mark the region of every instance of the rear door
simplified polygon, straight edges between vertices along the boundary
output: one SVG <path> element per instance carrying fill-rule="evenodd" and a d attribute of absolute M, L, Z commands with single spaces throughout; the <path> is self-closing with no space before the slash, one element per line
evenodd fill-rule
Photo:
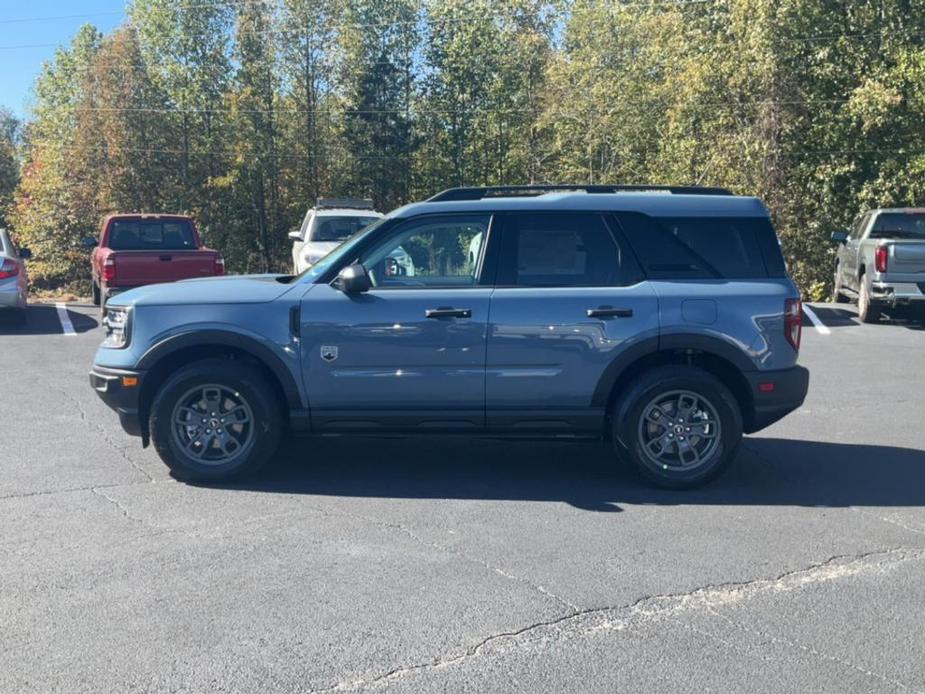
<path fill-rule="evenodd" d="M 189 220 L 179 219 L 116 219 L 111 222 L 107 246 L 115 253 L 116 275 L 115 286 L 132 286 L 214 275 L 214 254 L 199 249 L 196 235 Z"/>
<path fill-rule="evenodd" d="M 601 431 L 606 404 L 598 392 L 607 367 L 625 350 L 658 337 L 658 300 L 616 229 L 597 213 L 511 213 L 495 217 L 502 232 L 496 288 L 492 296 L 486 367 L 486 417 L 489 428 L 510 431 L 570 432 Z"/>

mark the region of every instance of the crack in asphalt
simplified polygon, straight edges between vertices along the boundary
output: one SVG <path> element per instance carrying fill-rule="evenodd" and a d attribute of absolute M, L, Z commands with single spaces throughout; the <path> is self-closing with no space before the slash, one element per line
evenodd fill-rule
<path fill-rule="evenodd" d="M 925 529 L 909 525 L 900 520 L 886 516 L 883 516 L 851 505 L 850 510 L 859 514 L 876 519 L 882 522 L 896 526 L 913 533 L 921 535 L 925 535 Z"/>
<path fill-rule="evenodd" d="M 663 618 L 674 619 L 681 613 L 697 610 L 714 612 L 716 608 L 740 603 L 763 594 L 799 590 L 815 584 L 846 579 L 866 571 L 889 568 L 905 562 L 925 557 L 925 550 L 910 550 L 902 548 L 889 548 L 851 555 L 837 555 L 804 568 L 789 571 L 770 579 L 761 578 L 748 581 L 706 585 L 686 592 L 642 597 L 629 604 L 613 607 L 601 607 L 578 610 L 555 619 L 536 622 L 515 630 L 492 634 L 461 651 L 437 657 L 425 662 L 396 667 L 383 673 L 369 677 L 357 677 L 312 690 L 311 694 L 354 690 L 381 686 L 412 673 L 443 668 L 477 657 L 493 644 L 507 641 L 513 644 L 537 642 L 587 635 L 605 631 L 622 631 Z M 882 676 L 846 662 L 842 663 L 868 675 L 889 681 Z M 817 652 L 818 658 L 825 655 Z"/>
<path fill-rule="evenodd" d="M 82 422 L 92 429 L 96 430 L 101 436 L 105 443 L 118 453 L 121 457 L 146 478 L 148 482 L 156 482 L 155 478 L 149 473 L 139 464 L 130 457 L 124 448 L 119 446 L 110 436 L 106 430 L 98 423 L 90 419 L 80 400 L 64 389 L 49 383 L 49 387 L 60 393 L 63 397 L 74 405 Z"/>
<path fill-rule="evenodd" d="M 17 493 L 0 496 L 0 501 L 5 500 L 19 499 L 77 492 L 92 491 L 95 489 L 109 489 L 149 484 L 149 480 L 144 480 L 146 481 L 106 484 L 100 484 L 49 490 L 45 490 L 30 492 Z"/>
<path fill-rule="evenodd" d="M 123 516 L 149 529 L 164 530 L 150 524 L 143 519 L 132 514 L 127 507 L 115 498 L 110 496 L 104 492 L 102 487 L 94 487 L 90 489 L 93 494 L 105 500 L 117 508 Z"/>
<path fill-rule="evenodd" d="M 398 531 L 420 545 L 455 556 L 465 561 L 476 564 L 497 574 L 509 580 L 520 583 L 538 592 L 574 612 L 580 608 L 569 600 L 554 593 L 543 586 L 523 577 L 512 574 L 501 568 L 481 559 L 470 556 L 453 548 L 422 538 L 406 525 L 399 523 L 394 523 L 383 521 L 360 514 L 331 510 L 316 506 L 310 507 L 327 517 L 346 517 L 378 527 Z"/>
<path fill-rule="evenodd" d="M 817 659 L 853 670 L 865 676 L 902 689 L 921 693 L 925 690 L 917 689 L 904 682 L 896 680 L 852 662 L 831 654 L 823 652 L 812 646 L 798 641 L 757 629 L 716 611 L 710 607 L 709 613 L 715 617 L 724 621 L 733 628 L 743 632 L 752 634 L 771 643 L 799 650 Z M 728 641 L 720 639 L 714 635 L 701 631 L 701 633 L 711 638 L 715 638 L 728 645 Z M 774 658 L 762 657 L 767 662 Z"/>

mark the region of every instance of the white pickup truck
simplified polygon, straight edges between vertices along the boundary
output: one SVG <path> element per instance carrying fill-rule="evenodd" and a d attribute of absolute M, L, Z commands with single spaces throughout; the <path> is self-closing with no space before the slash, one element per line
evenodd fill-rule
<path fill-rule="evenodd" d="M 836 301 L 844 301 L 851 297 L 857 300 L 859 318 L 866 323 L 878 322 L 884 309 L 909 306 L 925 312 L 925 208 L 892 208 L 871 210 L 858 219 L 850 232 L 834 232 L 832 239 L 840 244 L 837 250 L 833 292 Z"/>

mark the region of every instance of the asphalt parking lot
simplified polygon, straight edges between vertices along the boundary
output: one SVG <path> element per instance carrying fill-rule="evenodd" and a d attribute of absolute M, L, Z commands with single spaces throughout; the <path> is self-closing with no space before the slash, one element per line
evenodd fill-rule
<path fill-rule="evenodd" d="M 767 691 L 862 692 L 925 691 L 925 418 L 925 324 L 906 321 L 885 325 L 859 325 L 849 307 L 813 305 L 818 327 L 806 320 L 801 361 L 812 370 L 810 396 L 800 411 L 746 441 L 733 471 L 706 488 L 678 493 L 651 489 L 615 465 L 600 444 L 306 439 L 290 442 L 267 475 L 232 487 L 196 487 L 173 481 L 152 450 L 123 434 L 114 415 L 93 394 L 85 376 L 101 336 L 94 307 L 36 305 L 25 328 L 0 326 L 0 692 L 190 691 L 611 692 Z"/>

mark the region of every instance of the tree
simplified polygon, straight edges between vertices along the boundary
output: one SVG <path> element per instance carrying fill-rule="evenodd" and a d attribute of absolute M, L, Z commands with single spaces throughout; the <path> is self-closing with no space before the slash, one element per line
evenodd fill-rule
<path fill-rule="evenodd" d="M 70 164 L 76 141 L 79 105 L 86 77 L 100 44 L 101 35 L 93 26 L 84 25 L 67 48 L 58 48 L 53 59 L 44 65 L 35 87 L 34 120 L 26 127 L 23 148 L 25 161 L 20 182 L 7 218 L 22 244 L 30 247 L 36 257 L 30 265 L 30 279 L 35 283 L 52 286 L 87 284 L 87 257 L 81 245 L 81 239 L 96 232 L 99 221 L 93 200 L 87 198 L 79 182 L 71 173 Z"/>
<path fill-rule="evenodd" d="M 8 110 L 0 107 L 0 228 L 8 227 L 7 212 L 13 201 L 13 194 L 19 182 L 20 172 L 17 150 L 17 145 L 19 137 L 20 121 Z"/>
<path fill-rule="evenodd" d="M 410 188 L 410 160 L 413 148 L 411 108 L 413 57 L 418 9 L 414 0 L 351 0 L 347 5 L 338 37 L 343 55 L 340 71 L 344 105 L 344 134 L 349 165 L 341 192 L 355 196 L 369 196 L 380 207 L 389 209 L 407 201 Z"/>

